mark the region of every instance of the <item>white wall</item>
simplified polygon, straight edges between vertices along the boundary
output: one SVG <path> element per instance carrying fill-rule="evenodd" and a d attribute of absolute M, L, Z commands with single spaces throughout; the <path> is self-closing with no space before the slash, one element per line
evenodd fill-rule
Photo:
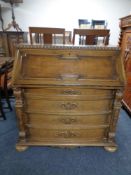
<path fill-rule="evenodd" d="M 78 28 L 78 19 L 80 18 L 92 20 L 90 19 L 102 19 L 107 20 L 108 24 L 108 28 L 111 30 L 110 43 L 110 44 L 117 45 L 119 36 L 119 18 L 124 16 L 129 15 L 129 14 L 131 10 L 131 0 L 76 0 L 32 0 L 23 0 L 24 2 L 25 3 L 19 5 L 19 6 L 14 8 L 15 12 L 16 21 L 22 29 L 24 31 L 28 31 L 28 27 L 31 26 L 35 26 L 56 27 L 63 27 L 67 29 L 65 30 L 73 30 L 73 28 Z M 11 20 L 11 11 L 8 9 L 3 12 L 3 16 L 5 23 L 5 28 L 7 25 Z"/>

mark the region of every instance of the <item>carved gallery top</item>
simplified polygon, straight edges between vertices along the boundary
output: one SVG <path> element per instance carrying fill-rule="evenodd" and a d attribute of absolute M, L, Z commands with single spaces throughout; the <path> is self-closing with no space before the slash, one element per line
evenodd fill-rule
<path fill-rule="evenodd" d="M 72 48 L 70 49 L 80 49 L 78 48 L 83 49 L 93 49 L 93 50 L 95 49 L 100 50 L 98 49 L 103 50 L 120 50 L 119 47 L 114 46 L 110 45 L 105 46 L 99 45 L 75 45 L 71 44 L 73 45 L 69 44 L 71 45 L 65 44 L 33 44 L 23 43 L 19 43 L 21 44 L 17 44 L 16 47 L 19 48 L 35 48 L 33 49 L 38 48 L 51 48 L 49 49 L 55 48 L 59 48 L 57 49 L 62 48 L 60 49 L 64 48 L 63 49 L 69 48 L 68 49 Z"/>
<path fill-rule="evenodd" d="M 129 27 L 131 26 L 131 15 L 129 15 L 121 18 L 120 17 L 121 22 L 120 20 L 120 27 L 122 28 L 126 27 L 124 28 Z"/>

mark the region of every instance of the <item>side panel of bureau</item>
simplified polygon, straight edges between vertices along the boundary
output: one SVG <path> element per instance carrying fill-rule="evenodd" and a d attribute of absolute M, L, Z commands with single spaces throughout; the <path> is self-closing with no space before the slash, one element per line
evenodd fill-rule
<path fill-rule="evenodd" d="M 120 25 L 121 31 L 119 45 L 121 48 L 122 52 L 122 56 L 125 70 L 127 82 L 124 93 L 123 100 L 122 99 L 123 105 L 127 111 L 131 113 L 131 15 L 128 16 L 124 17 L 120 19 Z"/>

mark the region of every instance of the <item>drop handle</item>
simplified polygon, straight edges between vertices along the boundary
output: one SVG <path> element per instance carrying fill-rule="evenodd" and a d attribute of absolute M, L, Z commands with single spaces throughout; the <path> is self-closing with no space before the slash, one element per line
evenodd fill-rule
<path fill-rule="evenodd" d="M 55 135 L 58 137 L 69 138 L 73 138 L 78 137 L 80 136 L 76 133 L 72 131 L 60 131 Z"/>
<path fill-rule="evenodd" d="M 64 90 L 60 93 L 62 94 L 67 95 L 80 95 L 82 93 L 80 91 L 71 89 L 66 89 L 68 90 Z"/>
<path fill-rule="evenodd" d="M 77 122 L 77 119 L 75 118 L 62 118 L 58 120 L 64 124 L 72 124 Z"/>
<path fill-rule="evenodd" d="M 63 103 L 61 104 L 61 108 L 67 110 L 72 110 L 78 108 L 77 104 L 76 103 L 72 103 L 68 102 L 69 103 Z"/>

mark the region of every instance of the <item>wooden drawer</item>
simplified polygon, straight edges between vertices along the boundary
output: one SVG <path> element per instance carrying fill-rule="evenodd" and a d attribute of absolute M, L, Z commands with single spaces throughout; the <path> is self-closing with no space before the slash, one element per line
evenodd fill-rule
<path fill-rule="evenodd" d="M 37 99 L 29 98 L 25 100 L 25 105 L 24 107 L 27 113 L 28 112 L 34 113 L 32 112 L 40 113 L 55 114 L 65 114 L 65 113 L 69 115 L 71 114 L 75 114 L 79 115 L 84 114 L 91 114 L 95 112 L 95 113 L 100 112 L 109 112 L 112 108 L 112 102 L 114 102 L 110 99 L 90 100 L 89 101 L 83 100 L 72 101 L 71 99 L 69 100 L 60 101 L 52 100 L 43 100 L 43 98 L 39 99 Z"/>
<path fill-rule="evenodd" d="M 56 142 L 61 143 L 65 140 L 68 141 L 70 140 L 75 141 L 83 140 L 87 141 L 92 140 L 92 141 L 99 140 L 104 140 L 102 139 L 107 138 L 107 128 L 93 128 L 80 130 L 76 129 L 65 129 L 57 130 L 59 129 L 54 130 L 48 129 L 44 130 L 44 129 L 33 128 L 29 128 L 28 135 L 28 136 L 30 139 L 30 141 L 42 141 L 42 143 L 45 139 L 45 142 L 50 140 L 51 139 L 55 139 Z"/>
<path fill-rule="evenodd" d="M 101 114 L 87 115 L 53 115 L 41 114 L 37 114 L 31 113 L 33 114 L 28 114 L 27 125 L 28 126 L 32 127 L 34 126 L 38 128 L 51 129 L 51 128 L 53 129 L 74 128 L 74 129 L 81 128 L 87 128 L 91 126 L 104 125 L 109 125 L 110 119 L 110 113 Z"/>
<path fill-rule="evenodd" d="M 96 88 L 89 89 L 86 87 L 67 86 L 66 87 L 62 86 L 57 86 L 59 87 L 52 87 L 34 88 L 26 89 L 24 90 L 25 94 L 24 94 L 26 98 L 52 98 L 59 99 L 61 100 L 66 98 L 79 99 L 98 99 L 109 98 L 109 99 L 114 97 L 114 92 L 113 90 L 103 89 L 94 89 Z"/>

